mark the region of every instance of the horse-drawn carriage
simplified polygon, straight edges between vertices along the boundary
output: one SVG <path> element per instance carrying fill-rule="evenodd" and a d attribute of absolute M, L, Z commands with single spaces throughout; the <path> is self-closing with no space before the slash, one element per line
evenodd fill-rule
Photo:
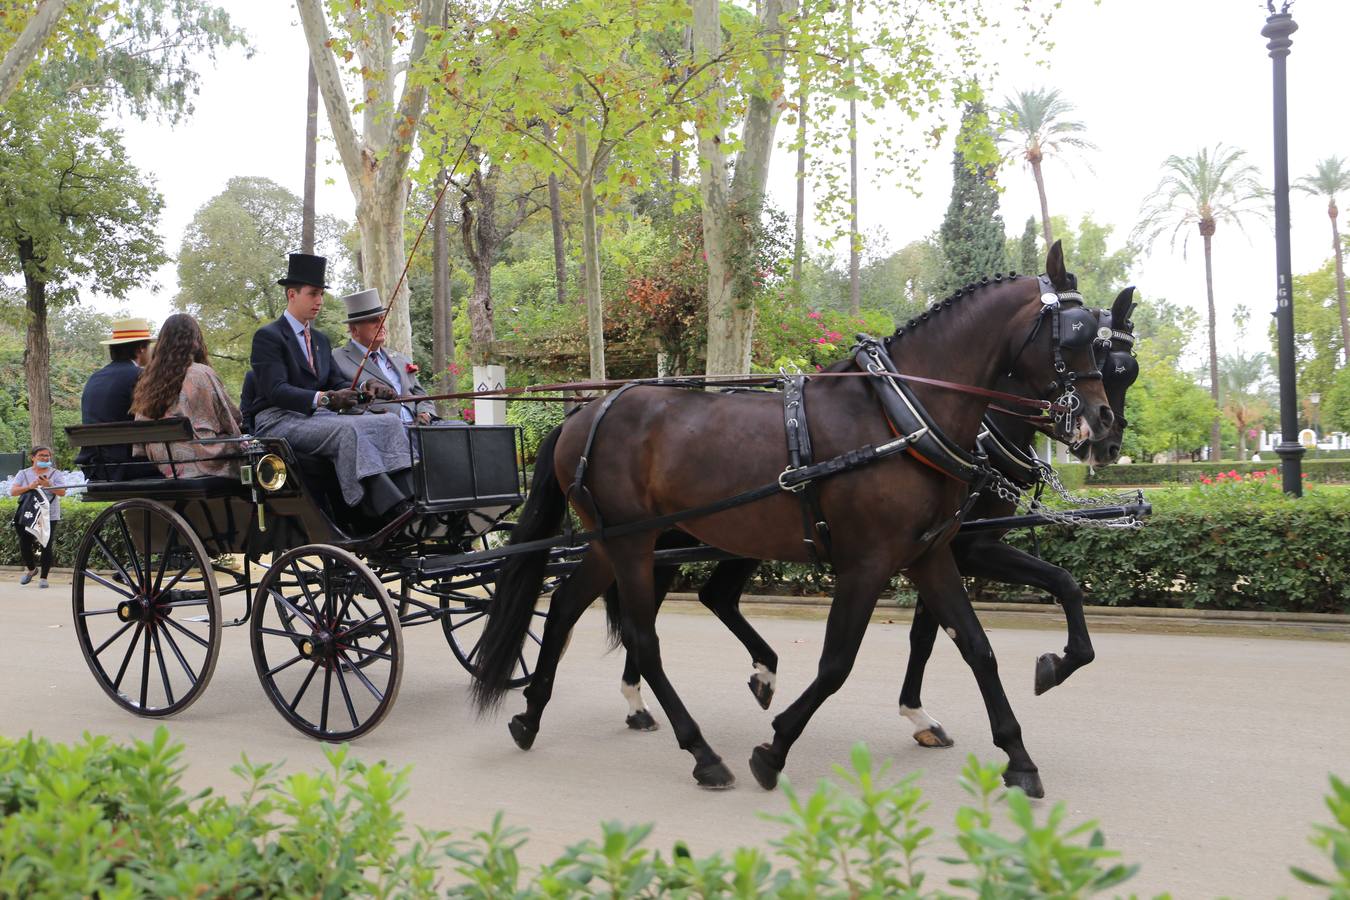
<path fill-rule="evenodd" d="M 980 498 L 996 501 L 986 523 L 994 532 L 1047 522 L 1132 527 L 1149 511 L 1141 496 L 1057 513 L 1022 491 L 1059 483 L 1026 449 L 1037 429 L 1111 460 L 1119 450 L 1126 388 L 1132 380 L 1131 288 L 1108 310 L 1086 310 L 1055 245 L 1048 260 L 1049 276 L 985 280 L 957 292 L 879 342 L 862 335 L 852 357 L 816 375 L 816 436 L 806 426 L 803 376 L 777 378 L 774 391 L 712 396 L 697 379 L 676 394 L 618 388 L 546 439 L 518 527 L 505 520 L 525 495 L 518 431 L 507 427 L 432 426 L 408 428 L 416 501 L 388 522 L 365 521 L 335 494 L 336 477 L 321 461 L 298 457 L 282 439 L 236 438 L 240 476 L 90 482 L 89 497 L 113 502 L 86 531 L 76 559 L 73 598 L 78 638 L 95 678 L 115 702 L 138 715 L 171 716 L 197 700 L 215 669 L 222 628 L 248 624 L 255 667 L 268 699 L 295 728 L 325 741 L 355 738 L 381 722 L 397 696 L 402 673 L 402 628 L 439 621 L 454 654 L 474 678 L 479 707 L 494 704 L 504 689 L 530 683 L 537 657 L 540 675 L 526 692 L 527 710 L 510 721 L 512 737 L 524 749 L 533 744 L 558 658 L 580 611 L 617 581 L 617 620 L 645 680 L 656 688 L 701 785 L 724 788 L 735 780 L 699 733 L 663 675 L 654 630 L 653 568 L 701 560 L 828 560 L 832 541 L 840 589 L 831 611 L 818 683 L 774 722 L 775 740 L 756 749 L 750 766 L 760 784 L 771 788 L 807 718 L 845 678 L 877 596 L 896 571 L 904 571 L 921 593 L 901 709 L 924 746 L 951 746 L 918 701 L 918 685 L 939 623 L 954 638 L 982 687 L 997 743 L 1011 758 L 1005 779 L 1038 797 L 1043 789 L 1001 688 L 990 650 L 959 578 L 964 572 L 1049 587 L 1065 604 L 1071 639 L 1065 657 L 1047 653 L 1036 662 L 1038 694 L 1093 658 L 1081 615 L 1082 591 L 1061 569 L 1014 551 L 1022 575 L 995 566 L 983 548 L 967 547 L 958 560 L 951 542 Z M 192 441 L 186 420 L 168 420 L 68 428 L 73 445 Z M 981 418 L 992 400 L 1027 433 L 1020 451 Z M 774 671 L 757 660 L 751 688 L 766 706 Z M 538 606 L 546 579 L 563 575 L 547 615 Z M 220 600 L 242 594 L 243 614 L 225 621 Z M 559 530 L 569 504 L 587 531 Z M 938 316 L 923 344 L 901 338 Z M 658 542 L 674 526 L 687 533 L 679 547 Z M 1019 394 L 995 390 L 1005 374 L 1021 385 Z M 491 545 L 510 530 L 509 546 Z M 606 477 L 586 479 L 598 465 Z"/>
<path fill-rule="evenodd" d="M 199 698 L 211 679 L 219 653 L 222 628 L 248 626 L 253 657 L 265 693 L 285 719 L 304 733 L 327 740 L 351 739 L 378 725 L 397 697 L 403 668 L 402 628 L 439 622 L 455 658 L 469 668 L 495 575 L 493 563 L 471 558 L 504 528 L 503 517 L 523 499 L 517 429 L 505 426 L 409 428 L 410 447 L 416 446 L 414 506 L 387 522 L 366 521 L 343 503 L 327 460 L 296 455 L 284 440 L 246 437 L 228 440 L 237 445 L 238 476 L 174 477 L 88 483 L 87 498 L 112 503 L 85 531 L 74 566 L 73 601 L 78 641 L 97 682 L 117 704 L 140 716 L 168 716 L 184 710 Z M 186 418 L 71 427 L 71 442 L 83 446 L 191 441 L 194 435 Z M 235 596 L 244 600 L 239 616 L 227 619 L 221 602 Z M 515 679 L 522 684 L 530 676 L 530 655 L 522 653 Z"/>

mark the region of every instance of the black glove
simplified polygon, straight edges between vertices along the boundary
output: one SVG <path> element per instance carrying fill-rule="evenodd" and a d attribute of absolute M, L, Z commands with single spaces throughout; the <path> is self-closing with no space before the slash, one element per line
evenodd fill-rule
<path fill-rule="evenodd" d="M 327 391 L 324 395 L 327 399 L 326 408 L 336 412 L 354 408 L 358 402 L 358 392 L 348 389 Z"/>
<path fill-rule="evenodd" d="M 361 385 L 362 392 L 370 395 L 377 400 L 393 400 L 397 395 L 395 391 L 385 383 L 373 378 L 368 380 Z"/>

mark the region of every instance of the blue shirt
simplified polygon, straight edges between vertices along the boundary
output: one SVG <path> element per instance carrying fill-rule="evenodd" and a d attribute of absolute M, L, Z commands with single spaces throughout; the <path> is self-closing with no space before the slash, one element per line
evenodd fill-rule
<path fill-rule="evenodd" d="M 401 390 L 401 381 L 391 359 L 383 350 L 372 351 L 353 339 L 349 342 L 364 355 L 368 354 L 370 359 L 378 365 L 386 380 L 397 390 Z M 413 420 L 413 415 L 404 404 L 399 404 L 398 408 L 403 422 L 408 423 Z"/>
<path fill-rule="evenodd" d="M 305 324 L 301 322 L 287 310 L 282 314 L 291 326 L 297 340 L 302 356 L 307 360 L 312 370 L 313 367 L 313 360 L 309 348 L 307 347 L 304 333 L 305 329 Z"/>

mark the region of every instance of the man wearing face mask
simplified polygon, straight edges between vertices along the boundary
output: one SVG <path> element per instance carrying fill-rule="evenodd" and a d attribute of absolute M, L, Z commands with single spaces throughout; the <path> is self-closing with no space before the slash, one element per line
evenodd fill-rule
<path fill-rule="evenodd" d="M 141 317 L 113 321 L 111 338 L 101 342 L 109 351 L 110 363 L 89 377 L 82 392 L 81 405 L 81 421 L 85 425 L 129 421 L 134 417 L 130 411 L 132 393 L 143 369 L 149 362 L 152 335 L 149 321 Z M 89 480 L 114 481 L 160 477 L 159 471 L 149 463 L 133 461 L 132 445 L 111 445 L 99 447 L 83 447 L 75 459 Z"/>
<path fill-rule="evenodd" d="M 65 494 L 63 473 L 54 466 L 51 448 L 38 446 L 29 451 L 33 465 L 18 472 L 11 483 L 10 496 L 18 497 L 37 492 L 50 504 L 50 524 L 46 544 L 40 544 L 37 538 L 26 529 L 28 521 L 19 519 L 27 506 L 21 502 L 15 521 L 25 571 L 19 580 L 21 585 L 27 585 L 35 575 L 39 575 L 39 588 L 48 588 L 48 576 L 52 563 L 57 528 L 61 515 L 59 498 Z"/>

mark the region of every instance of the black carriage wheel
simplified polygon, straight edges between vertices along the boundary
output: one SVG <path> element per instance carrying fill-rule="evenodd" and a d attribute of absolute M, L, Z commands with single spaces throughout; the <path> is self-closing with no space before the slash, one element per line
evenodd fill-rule
<path fill-rule="evenodd" d="M 446 578 L 434 585 L 432 591 L 439 596 L 442 628 L 452 653 L 470 675 L 477 677 L 477 657 L 483 630 L 494 595 L 496 568 L 476 575 Z M 533 613 L 533 618 L 508 683 L 511 688 L 523 687 L 529 683 L 536 666 L 547 612 L 546 601 L 541 598 Z M 482 549 L 489 549 L 485 535 L 480 540 Z"/>
<path fill-rule="evenodd" d="M 376 727 L 391 710 L 401 683 L 403 646 L 399 621 L 385 588 L 367 566 L 350 552 L 329 545 L 307 545 L 289 551 L 275 559 L 260 581 L 254 599 L 250 629 L 253 658 L 261 684 L 270 701 L 290 724 L 307 735 L 326 741 L 352 740 Z"/>
<path fill-rule="evenodd" d="M 158 501 L 137 498 L 118 502 L 99 515 L 85 533 L 76 556 L 72 587 L 72 604 L 76 634 L 81 650 L 97 682 L 116 704 L 138 715 L 161 718 L 183 711 L 200 697 L 212 677 L 219 653 L 221 621 L 220 597 L 211 563 L 203 545 L 184 517 Z"/>

